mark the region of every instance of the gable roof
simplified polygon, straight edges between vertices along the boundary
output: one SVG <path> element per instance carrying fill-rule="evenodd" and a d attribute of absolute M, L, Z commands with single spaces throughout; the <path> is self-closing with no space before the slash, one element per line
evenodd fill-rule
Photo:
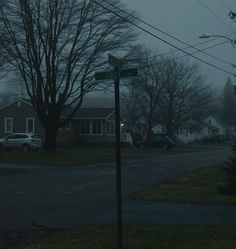
<path fill-rule="evenodd" d="M 14 104 L 19 101 L 20 101 L 28 105 L 32 106 L 32 103 L 31 105 L 30 100 L 24 99 L 20 98 L 22 99 L 16 99 L 12 101 L 10 101 L 6 103 L 2 104 L 4 105 L 0 107 L 0 111 L 12 105 L 13 104 Z"/>
<path fill-rule="evenodd" d="M 80 108 L 73 118 L 74 119 L 108 119 L 114 112 L 114 108 Z"/>
<path fill-rule="evenodd" d="M 114 112 L 114 108 L 80 108 L 75 114 L 73 118 L 71 119 L 108 119 Z M 28 105 L 32 106 L 32 105 L 29 100 L 25 99 L 17 99 L 15 100 L 5 104 L 4 106 L 0 108 L 0 110 L 4 109 L 13 104 L 17 102 L 17 101 L 21 101 Z M 64 115 L 66 115 L 66 113 L 70 110 L 68 110 L 64 112 Z M 63 117 L 63 114 L 62 115 Z"/>
<path fill-rule="evenodd" d="M 223 127 L 227 127 L 227 126 L 219 117 L 213 116 L 209 116 L 205 119 L 205 123 L 208 123 L 206 121 L 211 118 L 212 119 L 214 119 L 217 123 Z"/>

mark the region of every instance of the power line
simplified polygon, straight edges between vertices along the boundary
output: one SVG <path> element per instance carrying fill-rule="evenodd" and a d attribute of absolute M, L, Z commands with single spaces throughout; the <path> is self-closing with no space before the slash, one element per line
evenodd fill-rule
<path fill-rule="evenodd" d="M 202 49 L 198 49 L 197 51 L 193 52 L 191 52 L 191 55 L 195 54 L 200 52 L 210 56 L 211 57 L 220 61 L 226 64 L 231 66 L 236 67 L 236 65 L 223 59 L 210 54 L 210 53 L 204 51 L 206 50 L 217 47 L 218 46 L 228 43 L 230 42 L 228 41 L 223 41 L 225 42 L 218 43 Z M 174 58 L 177 59 L 182 58 L 187 56 L 186 53 L 185 55 L 178 57 Z M 162 53 L 161 55 L 163 55 Z"/>
<path fill-rule="evenodd" d="M 187 48 L 191 48 L 197 50 L 197 51 L 202 53 L 213 58 L 222 62 L 228 65 L 232 65 L 232 63 L 227 62 L 227 61 L 216 56 L 209 54 L 211 53 L 204 52 L 204 50 L 201 50 L 197 48 L 193 45 L 191 45 L 187 43 L 182 40 L 175 37 L 176 36 L 171 35 L 168 33 L 147 22 L 133 15 L 109 2 L 105 0 L 102 0 L 103 2 L 120 11 L 128 15 L 142 23 L 148 26 L 173 39 L 187 46 Z"/>
<path fill-rule="evenodd" d="M 209 49 L 214 48 L 221 45 L 228 43 L 229 43 L 229 41 L 225 41 L 220 43 L 219 43 L 209 46 L 205 48 L 201 49 L 201 51 L 204 51 Z M 186 57 L 188 55 L 185 55 L 177 57 L 174 59 L 178 59 Z M 236 65 L 232 63 L 230 63 L 231 66 L 236 67 Z M 197 51 L 196 51 L 190 54 L 195 54 L 199 52 Z M 222 59 L 223 62 L 227 63 L 229 62 L 227 62 Z"/>
<path fill-rule="evenodd" d="M 216 37 L 218 38 L 210 39 L 208 41 L 208 39 L 202 42 L 196 43 L 191 46 L 197 46 L 213 42 L 214 41 L 221 39 L 222 38 Z M 166 52 L 159 54 L 158 55 L 158 56 L 162 56 L 163 55 L 175 53 L 179 51 L 180 50 L 171 50 L 173 51 Z M 184 50 L 191 48 L 190 46 L 186 46 L 186 47 L 181 48 Z M 225 35 L 223 36 L 232 36 L 230 35 L 234 34 L 236 33 L 230 33 L 232 34 Z M 224 44 L 223 43 L 219 43 L 218 45 Z M 226 43 L 228 43 L 228 40 L 227 42 L 223 42 Z M 217 43 L 216 45 L 217 46 Z"/>
<path fill-rule="evenodd" d="M 219 20 L 226 26 L 233 31 L 235 30 L 229 25 L 220 17 L 210 8 L 204 3 L 200 0 L 197 0 L 200 4 L 206 8 L 209 12 Z"/>
<path fill-rule="evenodd" d="M 221 68 L 213 64 L 195 56 L 187 52 L 173 44 L 158 36 L 150 31 L 147 30 L 130 20 L 113 11 L 107 7 L 103 5 L 100 3 L 96 2 L 96 0 L 90 0 L 93 2 L 109 12 L 114 14 L 115 15 L 131 24 L 136 27 L 148 34 L 152 36 L 166 44 L 167 44 L 172 47 L 184 53 L 201 62 L 216 69 L 231 75 L 236 77 L 236 74 L 235 74 L 231 72 Z"/>

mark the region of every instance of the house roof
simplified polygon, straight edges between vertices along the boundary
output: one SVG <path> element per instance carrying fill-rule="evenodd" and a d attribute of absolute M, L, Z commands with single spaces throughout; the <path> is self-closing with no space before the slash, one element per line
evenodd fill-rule
<path fill-rule="evenodd" d="M 80 108 L 73 118 L 76 119 L 106 119 L 110 117 L 114 112 L 114 108 Z"/>
<path fill-rule="evenodd" d="M 26 99 L 18 98 L 20 99 L 16 99 L 12 101 L 9 101 L 1 104 L 3 105 L 0 107 L 0 111 L 4 109 L 17 102 L 17 101 L 21 101 L 24 102 L 24 103 L 32 106 L 31 102 L 29 101 L 31 100 Z"/>
<path fill-rule="evenodd" d="M 218 121 L 218 124 L 224 127 L 228 126 L 218 117 L 214 116 L 208 116 L 205 120 L 205 121 L 209 119 L 209 118 L 213 118 L 217 123 Z"/>
<path fill-rule="evenodd" d="M 80 108 L 75 114 L 73 118 L 74 119 L 108 119 L 114 112 L 114 108 Z M 17 99 L 15 100 L 10 102 L 6 104 L 2 107 L 0 109 L 1 110 L 6 108 L 12 104 L 20 100 L 21 101 L 27 104 L 32 106 L 32 105 L 29 100 L 23 99 Z M 68 112 L 69 114 L 71 110 L 67 109 L 68 110 L 64 111 L 64 115 L 66 115 Z M 63 114 L 62 115 L 63 117 Z"/>

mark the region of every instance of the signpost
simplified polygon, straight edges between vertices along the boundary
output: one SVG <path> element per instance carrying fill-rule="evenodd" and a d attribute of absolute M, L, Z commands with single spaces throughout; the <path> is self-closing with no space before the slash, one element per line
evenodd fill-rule
<path fill-rule="evenodd" d="M 119 97 L 120 92 L 119 88 L 120 82 L 120 78 L 125 78 L 137 76 L 137 68 L 125 69 L 120 69 L 122 66 L 122 62 L 117 58 L 109 54 L 108 59 L 109 64 L 113 66 L 115 70 L 111 71 L 101 72 L 95 73 L 95 80 L 99 81 L 106 80 L 114 80 L 115 100 L 115 113 L 116 147 L 116 183 L 117 189 L 116 187 L 117 193 L 117 249 L 123 249 L 123 244 L 122 221 L 122 193 L 121 170 L 121 152 L 120 129 L 120 95 Z"/>

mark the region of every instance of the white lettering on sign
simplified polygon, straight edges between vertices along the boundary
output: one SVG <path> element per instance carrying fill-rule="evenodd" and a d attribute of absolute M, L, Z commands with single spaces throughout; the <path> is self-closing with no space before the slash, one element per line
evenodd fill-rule
<path fill-rule="evenodd" d="M 113 78 L 113 72 L 107 72 L 106 74 L 106 78 L 109 79 Z"/>

